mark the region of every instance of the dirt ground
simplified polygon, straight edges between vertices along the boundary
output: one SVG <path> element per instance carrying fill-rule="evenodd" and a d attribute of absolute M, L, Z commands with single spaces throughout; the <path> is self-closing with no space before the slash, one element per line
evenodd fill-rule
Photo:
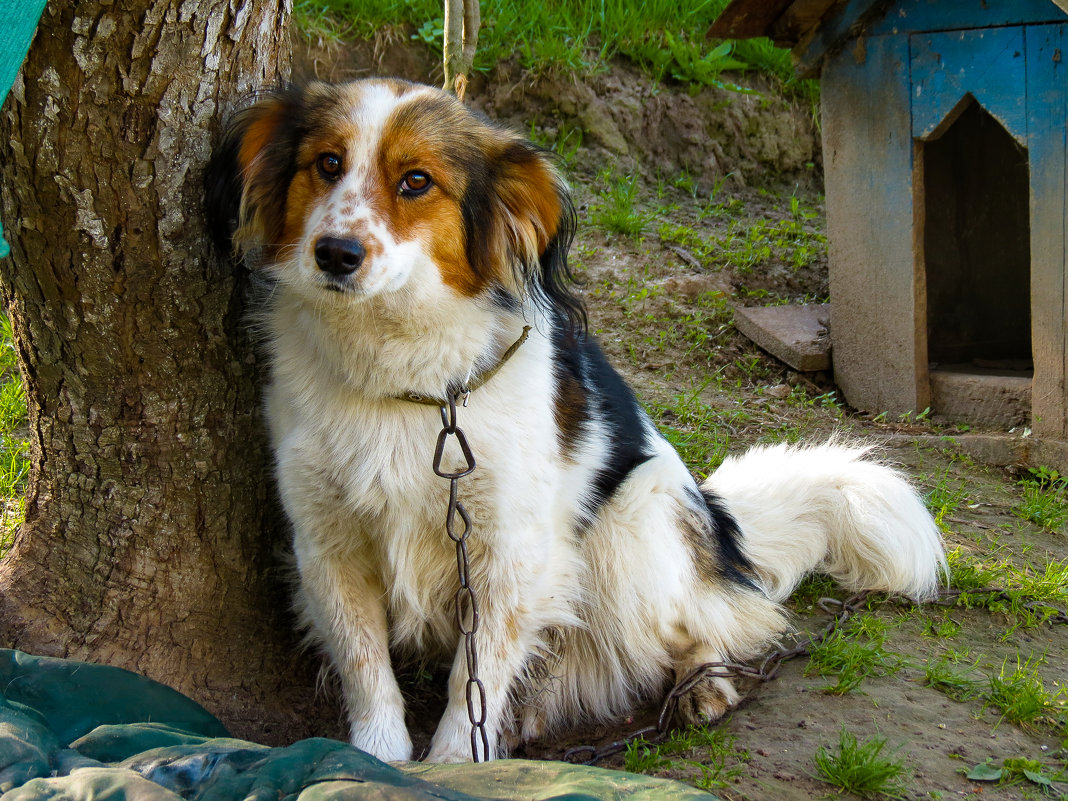
<path fill-rule="evenodd" d="M 817 441 L 838 430 L 883 442 L 885 458 L 902 465 L 943 514 L 947 549 L 960 549 L 955 564 L 994 564 L 1008 582 L 1012 567 L 1036 570 L 1068 560 L 1065 532 L 1046 530 L 1013 512 L 1021 500 L 1020 471 L 985 466 L 958 452 L 947 439 L 963 429 L 924 415 L 897 418 L 857 413 L 835 394 L 832 375 L 798 375 L 739 335 L 731 323 L 733 307 L 826 299 L 827 285 L 819 138 L 813 107 L 755 79 L 752 94 L 654 85 L 631 69 L 616 64 L 582 81 L 560 78 L 530 79 L 508 64 L 473 85 L 471 102 L 559 152 L 567 165 L 580 214 L 580 230 L 571 261 L 583 283 L 593 331 L 696 473 L 757 441 Z M 700 747 L 673 754 L 648 772 L 698 783 L 710 774 L 694 763 L 723 765 L 706 786 L 724 799 L 806 799 L 832 796 L 837 788 L 818 780 L 814 757 L 819 747 L 836 748 L 843 727 L 859 739 L 882 736 L 888 754 L 905 765 L 904 799 L 971 797 L 1020 799 L 1067 794 L 1063 681 L 1068 673 L 1068 626 L 1054 623 L 1017 627 L 1018 615 L 984 608 L 965 609 L 949 600 L 943 606 L 872 600 L 864 617 L 881 632 L 882 648 L 898 669 L 867 677 L 848 693 L 827 692 L 836 675 L 820 675 L 805 655 L 785 663 L 775 680 L 752 687 L 744 703 L 718 724 L 727 745 L 716 755 Z M 432 60 L 384 34 L 380 42 L 314 49 L 305 69 L 335 79 L 368 73 L 365 64 L 415 79 L 436 79 Z M 991 679 L 1022 666 L 1034 671 L 1051 695 L 1062 693 L 1044 719 L 1014 725 L 990 700 Z M 526 744 L 515 755 L 559 760 L 572 745 L 616 741 L 650 722 L 656 711 L 644 710 L 615 726 L 577 732 L 563 740 Z M 1000 766 L 1007 759 L 1036 760 L 1032 770 L 1057 780 L 1051 790 L 1023 777 L 1012 785 L 968 780 L 964 774 L 987 759 Z M 841 590 L 813 585 L 794 601 L 798 631 L 820 631 L 831 617 L 814 602 L 821 594 L 844 600 Z M 974 680 L 974 697 L 959 701 L 926 683 L 926 669 L 940 663 Z M 621 769 L 621 754 L 600 764 Z"/>

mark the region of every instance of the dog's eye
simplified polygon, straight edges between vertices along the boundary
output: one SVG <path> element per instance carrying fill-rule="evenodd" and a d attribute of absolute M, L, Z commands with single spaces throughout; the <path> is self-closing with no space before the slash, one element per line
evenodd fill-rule
<path fill-rule="evenodd" d="M 333 153 L 323 153 L 318 156 L 317 167 L 320 174 L 323 179 L 331 182 L 336 180 L 340 175 L 342 167 L 341 157 Z"/>
<path fill-rule="evenodd" d="M 402 180 L 399 187 L 399 191 L 401 195 L 410 196 L 417 196 L 422 194 L 428 190 L 432 183 L 430 177 L 424 172 L 416 170 L 407 173 Z"/>

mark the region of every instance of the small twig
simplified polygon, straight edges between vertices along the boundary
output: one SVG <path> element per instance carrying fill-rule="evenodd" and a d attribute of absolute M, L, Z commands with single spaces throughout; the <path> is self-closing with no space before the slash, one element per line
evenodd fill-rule
<path fill-rule="evenodd" d="M 686 264 L 696 269 L 701 269 L 703 264 L 688 250 L 677 245 L 664 242 L 664 246 L 682 260 Z"/>
<path fill-rule="evenodd" d="M 996 528 L 996 526 L 991 524 L 979 522 L 974 520 L 970 520 L 953 517 L 944 517 L 943 520 L 957 524 L 964 525 L 983 530 L 988 530 Z"/>

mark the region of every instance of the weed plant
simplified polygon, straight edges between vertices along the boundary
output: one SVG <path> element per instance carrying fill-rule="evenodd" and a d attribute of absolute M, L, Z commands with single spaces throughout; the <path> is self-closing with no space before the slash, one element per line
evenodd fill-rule
<path fill-rule="evenodd" d="M 484 72 L 500 62 L 517 56 L 523 68 L 541 72 L 554 70 L 589 74 L 615 55 L 628 58 L 658 81 L 671 78 L 684 83 L 738 89 L 734 84 L 720 79 L 722 71 L 755 69 L 778 79 L 785 89 L 814 102 L 818 91 L 816 81 L 796 81 L 788 50 L 774 47 L 770 41 L 719 42 L 706 40 L 706 32 L 729 0 L 705 0 L 696 3 L 685 0 L 575 0 L 565 3 L 543 3 L 520 0 L 482 0 L 480 30 L 474 68 Z M 405 25 L 416 31 L 411 37 L 440 52 L 442 45 L 443 12 L 440 0 L 296 0 L 293 12 L 299 28 L 314 37 L 334 39 L 349 35 L 370 38 L 380 30 Z"/>
<path fill-rule="evenodd" d="M 954 515 L 961 503 L 965 501 L 966 495 L 966 482 L 962 479 L 952 479 L 950 473 L 950 469 L 946 468 L 933 488 L 924 498 L 926 504 L 941 531 L 948 531 L 946 524 L 946 518 Z"/>
<path fill-rule="evenodd" d="M 1022 519 L 1035 523 L 1043 528 L 1053 532 L 1062 531 L 1068 518 L 1068 478 L 1063 477 L 1056 471 L 1043 466 L 1030 471 L 1029 476 L 1021 480 L 1022 498 L 1012 511 Z"/>
<path fill-rule="evenodd" d="M 827 237 L 822 233 L 814 230 L 802 220 L 790 218 L 777 221 L 760 218 L 756 220 L 733 220 L 729 223 L 727 234 L 716 239 L 716 247 L 722 260 L 729 266 L 743 275 L 753 273 L 759 268 L 777 261 L 783 263 L 795 272 L 827 256 Z"/>
<path fill-rule="evenodd" d="M 998 559 L 995 553 L 982 561 L 968 559 L 959 547 L 946 552 L 950 570 L 949 588 L 959 591 L 955 605 L 965 608 L 981 608 L 1007 617 L 1008 626 L 1003 638 L 1007 639 L 1020 628 L 1035 628 L 1059 617 L 1068 603 L 1068 564 L 1049 559 L 1037 569 L 1029 566 L 1019 567 L 1007 559 Z"/>
<path fill-rule="evenodd" d="M 600 177 L 608 186 L 599 193 L 602 202 L 591 207 L 590 212 L 590 221 L 596 226 L 610 232 L 631 236 L 638 236 L 656 216 L 656 212 L 643 212 L 638 210 L 637 202 L 638 178 L 635 174 L 614 180 L 609 173 L 603 173 Z"/>
<path fill-rule="evenodd" d="M 724 411 L 702 401 L 699 396 L 714 378 L 714 376 L 688 394 L 676 396 L 672 405 L 651 405 L 650 412 L 659 422 L 660 430 L 677 451 L 690 469 L 703 480 L 721 464 L 728 452 L 732 422 L 747 413 L 740 409 Z"/>
<path fill-rule="evenodd" d="M 1055 785 L 1063 785 L 1068 782 L 1064 767 L 1050 769 L 1040 761 L 1017 757 L 1005 759 L 1000 766 L 993 763 L 989 758 L 971 769 L 966 775 L 969 780 L 981 782 L 996 782 L 998 786 L 1009 786 L 1022 784 L 1027 782 L 1039 788 L 1045 796 L 1059 797 L 1063 800 L 1068 798 L 1068 794 L 1056 792 Z"/>
<path fill-rule="evenodd" d="M 824 688 L 824 692 L 834 695 L 846 694 L 857 688 L 867 677 L 892 675 L 903 667 L 904 661 L 901 656 L 885 648 L 885 641 L 890 625 L 873 614 L 864 614 L 853 618 L 844 626 L 838 628 L 811 649 L 809 662 L 805 673 L 835 677 L 835 683 Z"/>
<path fill-rule="evenodd" d="M 976 699 L 982 697 L 984 682 L 974 675 L 977 669 L 976 664 L 968 664 L 962 669 L 958 669 L 950 663 L 955 661 L 949 654 L 945 654 L 937 661 L 926 665 L 924 671 L 924 682 L 926 686 L 931 687 L 953 699 L 962 702 Z"/>
<path fill-rule="evenodd" d="M 629 743 L 624 756 L 624 769 L 630 772 L 651 774 L 675 770 L 692 771 L 690 781 L 699 788 L 709 790 L 725 787 L 743 770 L 741 763 L 749 760 L 748 752 L 736 751 L 734 747 L 735 737 L 724 728 L 711 728 L 692 725 L 684 729 L 673 730 L 663 742 L 658 744 L 639 739 Z"/>
<path fill-rule="evenodd" d="M 581 127 L 561 122 L 549 137 L 544 130 L 539 129 L 536 122 L 532 122 L 527 137 L 533 142 L 555 153 L 563 162 L 565 166 L 571 166 L 584 141 L 584 133 Z"/>
<path fill-rule="evenodd" d="M 18 370 L 10 319 L 6 316 L 0 316 L 0 558 L 4 555 L 10 547 L 14 534 L 24 517 L 24 497 L 25 481 L 29 471 L 29 450 L 25 429 L 27 413 L 26 402 L 21 377 Z"/>
<path fill-rule="evenodd" d="M 824 574 L 814 573 L 803 578 L 795 589 L 790 599 L 791 606 L 798 612 L 808 612 L 813 611 L 821 599 L 834 596 L 837 586 L 832 578 Z"/>
<path fill-rule="evenodd" d="M 814 756 L 819 779 L 844 791 L 868 798 L 884 798 L 897 799 L 906 797 L 905 770 L 903 763 L 882 754 L 887 742 L 884 738 L 876 736 L 860 742 L 851 732 L 841 728 L 837 749 L 831 750 L 821 745 Z"/>
<path fill-rule="evenodd" d="M 1003 664 L 999 673 L 991 676 L 987 703 L 1001 711 L 1003 719 L 1015 724 L 1027 726 L 1043 723 L 1050 724 L 1063 731 L 1068 721 L 1065 699 L 1068 694 L 1064 687 L 1052 692 L 1046 689 L 1038 672 L 1037 665 L 1041 660 L 1029 659 L 1021 663 L 1017 656 L 1016 667 L 1010 670 L 1007 663 Z"/>

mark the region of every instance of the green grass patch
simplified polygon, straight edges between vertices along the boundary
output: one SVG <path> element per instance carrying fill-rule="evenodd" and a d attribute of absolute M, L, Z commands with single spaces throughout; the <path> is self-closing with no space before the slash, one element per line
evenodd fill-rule
<path fill-rule="evenodd" d="M 824 598 L 834 597 L 837 590 L 837 586 L 832 578 L 824 574 L 814 573 L 806 576 L 799 582 L 790 598 L 790 604 L 794 610 L 800 613 L 805 613 L 814 611 L 820 600 Z"/>
<path fill-rule="evenodd" d="M 640 211 L 637 204 L 638 177 L 634 175 L 617 178 L 608 173 L 602 173 L 599 177 L 607 186 L 599 192 L 601 202 L 590 207 L 590 219 L 592 224 L 607 231 L 628 236 L 639 236 L 656 216 L 657 211 Z"/>
<path fill-rule="evenodd" d="M 1063 731 L 1067 722 L 1066 691 L 1063 687 L 1053 691 L 1047 690 L 1039 674 L 1035 661 L 1030 659 L 1021 663 L 1018 658 L 1015 668 L 1010 669 L 1007 663 L 1003 664 L 999 673 L 990 677 L 987 703 L 1000 711 L 1003 719 L 1024 727 L 1045 723 Z"/>
<path fill-rule="evenodd" d="M 1033 628 L 1060 617 L 1068 604 L 1068 563 L 1049 560 L 1036 567 L 1026 565 L 1022 567 L 993 555 L 981 560 L 969 559 L 959 547 L 946 552 L 950 570 L 949 587 L 959 592 L 954 603 L 959 607 L 971 609 L 978 608 L 1004 615 L 1008 622 L 1005 639 L 1021 628 Z"/>
<path fill-rule="evenodd" d="M 698 397 L 712 379 L 688 394 L 676 396 L 673 403 L 666 405 L 653 404 L 649 409 L 666 439 L 673 445 L 689 468 L 703 480 L 720 465 L 728 453 L 732 424 L 736 419 L 745 417 L 746 413 L 740 409 L 726 411 L 706 403 Z"/>
<path fill-rule="evenodd" d="M 946 468 L 933 488 L 924 497 L 925 502 L 940 529 L 944 531 L 948 531 L 945 521 L 947 517 L 954 515 L 958 508 L 966 499 L 966 482 L 962 479 L 952 477 L 950 469 Z"/>
<path fill-rule="evenodd" d="M 1029 475 L 1019 482 L 1023 496 L 1013 509 L 1013 513 L 1022 519 L 1032 522 L 1047 530 L 1055 532 L 1062 531 L 1068 518 L 1068 478 L 1063 477 L 1056 471 L 1045 467 L 1029 470 Z"/>
<path fill-rule="evenodd" d="M 763 218 L 752 220 L 731 220 L 726 235 L 715 238 L 714 246 L 722 263 L 742 275 L 749 274 L 774 263 L 781 262 L 795 272 L 827 256 L 827 237 L 822 231 L 816 230 L 811 218 L 800 214 L 776 221 Z"/>
<path fill-rule="evenodd" d="M 631 60 L 657 81 L 671 79 L 698 86 L 707 85 L 738 89 L 731 82 L 720 79 L 724 71 L 754 69 L 777 78 L 785 89 L 813 102 L 818 93 L 817 82 L 796 80 L 788 51 L 774 46 L 769 40 L 726 42 L 705 39 L 707 30 L 729 0 L 572 0 L 566 3 L 541 3 L 522 0 L 481 0 L 482 20 L 474 68 L 485 72 L 499 62 L 516 57 L 524 68 L 538 72 L 557 70 L 582 73 L 592 73 L 616 55 Z M 349 36 L 370 38 L 380 31 L 405 26 L 416 32 L 410 36 L 439 52 L 442 46 L 443 10 L 440 0 L 295 0 L 294 15 L 298 27 L 311 37 L 333 39 Z"/>
<path fill-rule="evenodd" d="M 840 732 L 838 747 L 832 750 L 821 745 L 815 755 L 817 778 L 845 792 L 853 793 L 866 798 L 904 798 L 906 790 L 904 766 L 902 762 L 883 754 L 887 741 L 877 735 L 861 742 L 851 733 L 844 728 Z"/>
<path fill-rule="evenodd" d="M 885 639 L 891 625 L 873 614 L 865 613 L 854 617 L 843 626 L 836 629 L 811 649 L 806 675 L 833 676 L 836 682 L 822 689 L 825 693 L 836 695 L 842 695 L 855 689 L 867 678 L 894 674 L 905 665 L 901 656 L 885 648 Z"/>
<path fill-rule="evenodd" d="M 1065 768 L 1050 768 L 1040 761 L 1017 757 L 1005 759 L 1000 766 L 988 758 L 985 762 L 976 765 L 965 775 L 969 780 L 980 782 L 993 782 L 1000 786 L 1018 785 L 1027 782 L 1039 788 L 1046 795 L 1057 796 L 1056 785 L 1066 783 Z M 1059 794 L 1062 799 L 1068 797 L 1064 794 Z"/>
<path fill-rule="evenodd" d="M 967 664 L 962 668 L 958 668 L 959 661 L 948 654 L 944 654 L 937 662 L 928 662 L 924 669 L 924 684 L 938 691 L 957 701 L 963 702 L 983 697 L 984 682 L 975 676 L 977 668 L 975 664 Z"/>
<path fill-rule="evenodd" d="M 628 744 L 624 757 L 624 769 L 630 772 L 652 774 L 673 770 L 687 773 L 689 782 L 702 789 L 711 790 L 725 787 L 744 770 L 743 763 L 749 760 L 748 752 L 735 750 L 735 737 L 723 728 L 711 728 L 692 725 L 684 729 L 677 729 L 670 732 L 663 742 L 656 744 L 640 738 Z"/>
<path fill-rule="evenodd" d="M 24 497 L 26 478 L 29 472 L 29 447 L 26 437 L 27 406 L 21 378 L 18 368 L 10 319 L 4 314 L 0 319 L 0 558 L 10 549 L 14 534 L 23 521 L 25 512 Z"/>

